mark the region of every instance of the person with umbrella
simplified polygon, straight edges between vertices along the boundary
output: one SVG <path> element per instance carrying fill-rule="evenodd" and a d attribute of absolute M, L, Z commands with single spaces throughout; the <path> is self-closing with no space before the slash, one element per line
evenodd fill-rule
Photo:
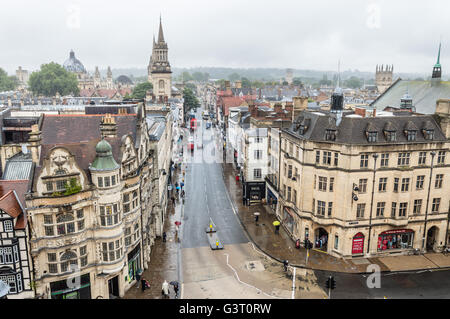
<path fill-rule="evenodd" d="M 279 233 L 280 223 L 279 221 L 274 221 L 273 224 L 275 227 L 275 233 L 277 234 Z"/>
<path fill-rule="evenodd" d="M 173 286 L 175 294 L 175 298 L 178 298 L 179 283 L 176 281 L 171 281 L 169 284 Z"/>

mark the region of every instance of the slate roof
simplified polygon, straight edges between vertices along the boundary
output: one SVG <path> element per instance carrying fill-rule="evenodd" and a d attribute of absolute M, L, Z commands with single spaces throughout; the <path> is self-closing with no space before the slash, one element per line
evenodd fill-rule
<path fill-rule="evenodd" d="M 386 107 L 390 106 L 399 108 L 401 99 L 407 91 L 411 97 L 417 113 L 426 114 L 434 114 L 437 100 L 445 98 L 446 99 L 450 98 L 450 81 L 442 81 L 432 85 L 430 81 L 411 81 L 399 79 L 374 101 L 369 106 L 373 106 L 379 110 L 382 110 Z"/>
<path fill-rule="evenodd" d="M 341 122 L 337 126 L 336 141 L 327 141 L 325 138 L 325 130 L 330 125 L 330 121 L 335 121 L 336 115 L 331 113 L 321 112 L 313 112 L 303 111 L 294 122 L 289 129 L 283 130 L 298 137 L 314 141 L 321 142 L 344 144 L 370 145 L 393 144 L 401 144 L 430 143 L 430 141 L 425 139 L 422 130 L 424 127 L 432 125 L 434 129 L 434 135 L 433 142 L 447 142 L 446 138 L 440 128 L 431 115 L 425 115 L 415 116 L 411 115 L 393 116 L 387 116 L 371 118 L 354 117 L 346 116 L 354 113 L 344 113 Z M 386 126 L 394 127 L 397 133 L 395 142 L 387 141 L 384 134 L 384 130 Z M 408 141 L 404 131 L 408 127 L 414 127 L 418 128 L 417 136 L 415 141 Z M 371 130 L 378 132 L 378 138 L 377 142 L 368 142 L 366 132 L 370 123 Z M 300 123 L 308 123 L 307 128 L 303 135 L 299 134 Z"/>

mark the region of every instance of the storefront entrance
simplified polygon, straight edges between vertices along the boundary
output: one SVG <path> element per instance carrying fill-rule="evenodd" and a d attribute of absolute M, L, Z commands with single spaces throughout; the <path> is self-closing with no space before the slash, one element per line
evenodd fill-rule
<path fill-rule="evenodd" d="M 79 277 L 79 284 L 74 283 L 70 280 L 63 280 L 56 282 L 50 283 L 51 295 L 51 299 L 91 299 L 90 278 L 90 274 L 86 274 Z"/>
<path fill-rule="evenodd" d="M 136 275 L 140 267 L 141 262 L 140 261 L 140 244 L 138 244 L 135 249 L 132 250 L 128 255 L 128 282 L 130 283 L 134 280 L 136 279 Z"/>
<path fill-rule="evenodd" d="M 277 198 L 271 190 L 267 186 L 267 203 L 270 208 L 275 212 L 276 211 L 277 203 Z"/>
<path fill-rule="evenodd" d="M 435 225 L 428 230 L 427 235 L 426 250 L 429 251 L 434 251 L 436 241 L 439 230 Z"/>
<path fill-rule="evenodd" d="M 118 280 L 119 276 L 115 276 L 115 277 L 109 280 L 108 281 L 108 286 L 110 299 L 114 299 L 115 297 L 119 297 L 119 282 Z"/>
<path fill-rule="evenodd" d="M 327 251 L 328 237 L 328 232 L 323 228 L 317 228 L 315 232 L 315 248 L 322 250 L 326 252 Z"/>
<path fill-rule="evenodd" d="M 283 218 L 284 225 L 291 234 L 294 234 L 294 221 L 293 214 L 288 207 L 284 207 L 284 211 Z"/>
<path fill-rule="evenodd" d="M 414 231 L 409 229 L 401 229 L 395 230 L 387 231 L 380 233 L 378 239 L 378 246 L 377 244 L 378 251 L 382 251 L 394 249 L 406 249 L 413 248 Z"/>
<path fill-rule="evenodd" d="M 352 255 L 356 256 L 361 255 L 364 253 L 364 242 L 365 238 L 364 234 L 360 233 L 358 233 L 353 237 L 352 244 Z"/>

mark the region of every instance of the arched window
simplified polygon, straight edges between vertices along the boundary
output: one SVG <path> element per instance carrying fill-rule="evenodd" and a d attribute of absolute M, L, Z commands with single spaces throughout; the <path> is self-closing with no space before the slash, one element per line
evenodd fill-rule
<path fill-rule="evenodd" d="M 61 265 L 61 272 L 65 272 L 69 270 L 73 270 L 68 266 L 71 265 L 78 266 L 78 261 L 76 253 L 75 253 L 72 251 L 67 251 L 63 253 L 60 258 L 61 262 L 60 267 Z"/>

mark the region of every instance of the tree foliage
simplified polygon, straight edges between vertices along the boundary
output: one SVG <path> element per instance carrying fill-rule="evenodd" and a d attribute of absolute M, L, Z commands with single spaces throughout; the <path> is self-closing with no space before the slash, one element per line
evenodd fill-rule
<path fill-rule="evenodd" d="M 200 104 L 196 96 L 195 96 L 193 91 L 189 88 L 185 87 L 184 92 L 183 90 L 184 107 L 186 112 L 192 109 L 200 107 Z"/>
<path fill-rule="evenodd" d="M 363 83 L 362 80 L 354 76 L 353 76 L 346 80 L 345 82 L 345 86 L 351 88 L 359 88 L 361 87 Z"/>
<path fill-rule="evenodd" d="M 67 71 L 59 64 L 52 62 L 50 63 L 41 65 L 40 71 L 36 71 L 31 74 L 29 80 L 29 87 L 32 92 L 37 95 L 52 96 L 56 95 L 56 93 L 63 95 L 67 95 L 71 94 L 75 95 L 79 95 L 78 81 L 76 75 Z"/>
<path fill-rule="evenodd" d="M 16 77 L 14 76 L 8 76 L 8 75 L 4 70 L 0 68 L 0 92 L 3 91 L 11 91 L 15 89 L 18 85 L 18 81 Z"/>
<path fill-rule="evenodd" d="M 146 95 L 147 91 L 153 89 L 153 84 L 147 81 L 146 82 L 140 83 L 136 85 L 132 93 L 131 97 L 135 99 L 144 99 Z"/>

